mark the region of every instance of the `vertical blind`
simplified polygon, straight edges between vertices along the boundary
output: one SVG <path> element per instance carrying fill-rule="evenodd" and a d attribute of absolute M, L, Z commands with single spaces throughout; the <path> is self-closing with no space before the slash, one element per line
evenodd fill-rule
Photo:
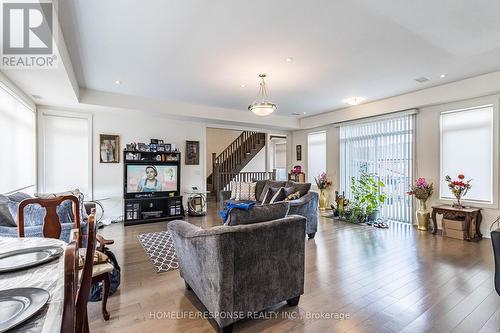
<path fill-rule="evenodd" d="M 36 170 L 36 115 L 35 111 L 23 103 L 12 93 L 0 84 L 0 141 L 2 149 L 0 163 L 0 193 L 7 193 L 21 190 L 25 192 L 31 193 L 35 191 Z"/>
<path fill-rule="evenodd" d="M 413 152 L 414 115 L 408 114 L 397 117 L 343 126 L 340 129 L 340 170 L 341 178 L 340 188 L 350 199 L 351 195 L 351 178 L 358 179 L 363 169 L 370 173 L 374 174 L 376 178 L 384 183 L 385 187 L 380 190 L 387 194 L 387 199 L 381 210 L 382 215 L 390 220 L 411 223 L 412 219 L 412 199 L 407 195 L 408 187 L 412 180 Z"/>
<path fill-rule="evenodd" d="M 455 180 L 460 172 L 465 175 L 467 179 L 473 179 L 473 185 L 466 197 L 467 200 L 477 201 L 489 203 L 493 203 L 493 105 L 489 105 L 475 108 L 448 112 L 441 114 L 440 120 L 441 136 L 441 163 L 440 190 L 441 198 L 454 199 L 444 179 L 446 175 L 450 175 Z M 459 152 L 466 152 L 466 155 L 458 153 Z"/>
<path fill-rule="evenodd" d="M 322 132 L 308 133 L 308 148 L 307 152 L 308 156 L 308 170 L 307 168 L 309 182 L 315 185 L 315 177 L 318 177 L 322 172 L 326 172 L 326 132 Z"/>

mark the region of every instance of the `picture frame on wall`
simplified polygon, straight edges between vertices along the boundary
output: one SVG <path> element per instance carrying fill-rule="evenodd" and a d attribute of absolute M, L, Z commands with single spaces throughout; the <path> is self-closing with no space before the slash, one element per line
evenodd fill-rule
<path fill-rule="evenodd" d="M 301 161 L 302 159 L 302 149 L 301 145 L 296 145 L 296 159 L 297 161 Z"/>
<path fill-rule="evenodd" d="M 118 135 L 100 134 L 99 139 L 99 149 L 100 163 L 119 163 L 120 157 L 120 136 Z"/>
<path fill-rule="evenodd" d="M 186 165 L 199 165 L 199 159 L 200 153 L 199 149 L 200 149 L 199 141 L 186 141 L 186 145 L 185 162 Z"/>

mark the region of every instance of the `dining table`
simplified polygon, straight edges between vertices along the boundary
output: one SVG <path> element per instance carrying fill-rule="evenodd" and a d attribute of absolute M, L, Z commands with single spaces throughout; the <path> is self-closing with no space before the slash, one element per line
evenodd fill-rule
<path fill-rule="evenodd" d="M 50 297 L 46 305 L 36 314 L 17 326 L 7 332 L 33 332 L 51 333 L 60 332 L 61 328 L 64 298 L 64 253 L 57 258 L 51 261 L 35 266 L 11 272 L 6 272 L 0 273 L 0 290 L 31 287 L 44 289 L 49 292 Z M 16 250 L 34 247 L 53 246 L 59 246 L 63 248 L 67 247 L 65 242 L 57 239 L 32 237 L 28 238 L 22 238 L 0 237 L 0 254 Z"/>

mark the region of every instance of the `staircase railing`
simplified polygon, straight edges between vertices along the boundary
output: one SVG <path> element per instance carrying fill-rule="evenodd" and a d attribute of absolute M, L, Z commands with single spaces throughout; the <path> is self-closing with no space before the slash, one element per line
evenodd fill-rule
<path fill-rule="evenodd" d="M 257 152 L 265 146 L 265 133 L 262 133 L 250 131 L 243 131 L 227 148 L 218 155 L 214 153 L 212 155 L 212 174 L 207 177 L 207 182 L 211 183 L 211 189 L 215 195 L 216 194 L 228 185 L 231 179 L 230 175 L 237 175 Z"/>

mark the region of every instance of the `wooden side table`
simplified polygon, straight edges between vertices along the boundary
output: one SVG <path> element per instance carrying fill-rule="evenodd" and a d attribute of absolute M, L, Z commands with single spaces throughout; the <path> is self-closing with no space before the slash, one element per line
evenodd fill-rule
<path fill-rule="evenodd" d="M 437 214 L 441 214 L 445 218 L 452 219 L 456 219 L 457 217 L 461 217 L 465 218 L 465 240 L 470 241 L 478 241 L 483 238 L 480 232 L 480 225 L 482 220 L 481 209 L 479 208 L 468 207 L 466 208 L 456 208 L 450 205 L 439 205 L 437 206 L 432 206 L 432 210 L 433 234 L 437 234 Z M 470 224 L 475 220 L 476 226 L 471 235 Z"/>

